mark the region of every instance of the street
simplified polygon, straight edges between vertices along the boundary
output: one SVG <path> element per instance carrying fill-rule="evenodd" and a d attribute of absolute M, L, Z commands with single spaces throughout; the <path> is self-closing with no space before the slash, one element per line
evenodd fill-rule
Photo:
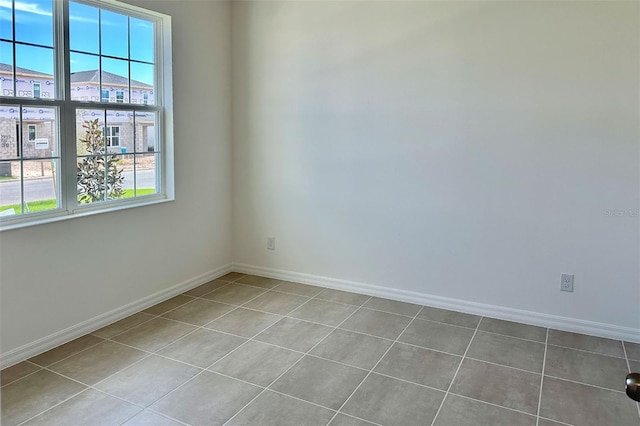
<path fill-rule="evenodd" d="M 25 201 L 30 201 L 43 200 L 55 198 L 56 197 L 51 178 L 39 178 L 37 179 L 27 179 L 24 181 Z M 20 195 L 20 180 L 0 181 L 0 206 L 4 206 L 14 204 L 18 204 L 21 202 Z M 137 188 L 155 188 L 155 170 L 151 169 L 137 171 Z M 124 180 L 123 189 L 133 189 L 133 171 L 123 172 Z"/>

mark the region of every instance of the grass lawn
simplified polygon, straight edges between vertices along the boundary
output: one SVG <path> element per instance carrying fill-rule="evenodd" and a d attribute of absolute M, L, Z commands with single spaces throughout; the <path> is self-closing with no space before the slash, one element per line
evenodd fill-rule
<path fill-rule="evenodd" d="M 51 199 L 47 200 L 32 201 L 27 203 L 27 208 L 24 213 L 41 211 L 55 209 L 57 205 L 56 199 Z M 20 204 L 11 204 L 13 205 L 0 206 L 0 212 L 12 209 L 18 214 L 20 213 Z M 137 196 L 149 195 L 150 194 L 155 194 L 156 190 L 152 188 L 137 189 Z M 130 198 L 134 197 L 134 192 L 130 189 L 124 190 L 124 194 L 121 198 Z"/>

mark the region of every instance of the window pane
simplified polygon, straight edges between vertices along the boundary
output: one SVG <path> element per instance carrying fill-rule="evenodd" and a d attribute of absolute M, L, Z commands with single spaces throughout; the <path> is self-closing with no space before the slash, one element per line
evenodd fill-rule
<path fill-rule="evenodd" d="M 23 107 L 22 114 L 22 131 L 23 137 L 22 152 L 23 158 L 39 158 L 57 156 L 59 152 L 58 143 L 58 136 L 56 114 L 55 108 L 33 107 Z"/>
<path fill-rule="evenodd" d="M 158 151 L 156 144 L 156 112 L 136 111 L 135 114 L 135 149 L 137 153 L 153 152 Z"/>
<path fill-rule="evenodd" d="M 100 156 L 87 156 L 78 158 L 77 169 L 77 174 L 78 202 L 81 204 L 91 203 L 120 198 L 124 195 L 125 184 L 132 186 L 129 182 L 132 178 L 132 174 L 125 174 L 122 162 L 122 155 L 108 154 Z"/>
<path fill-rule="evenodd" d="M 136 196 L 154 194 L 158 192 L 156 166 L 157 161 L 159 154 L 136 154 L 135 157 L 136 191 Z"/>
<path fill-rule="evenodd" d="M 133 152 L 133 111 L 107 110 L 107 119 L 106 142 L 110 153 L 129 153 Z"/>
<path fill-rule="evenodd" d="M 131 62 L 131 79 L 132 103 L 140 104 L 155 105 L 154 92 L 154 66 L 152 65 Z"/>
<path fill-rule="evenodd" d="M 0 87 L 2 96 L 13 96 L 14 92 L 13 83 L 13 50 L 12 43 L 6 42 L 0 42 Z"/>
<path fill-rule="evenodd" d="M 106 163 L 105 156 L 87 156 L 78 158 L 77 167 L 77 178 L 78 200 L 78 204 L 84 204 L 104 201 L 106 196 L 105 175 L 105 165 Z"/>
<path fill-rule="evenodd" d="M 108 199 L 128 198 L 133 196 L 134 188 L 134 176 L 131 170 L 131 166 L 127 166 L 124 155 L 111 155 L 108 157 L 111 167 L 110 171 L 108 174 Z"/>
<path fill-rule="evenodd" d="M 71 53 L 70 59 L 71 61 L 71 74 L 70 78 L 71 84 L 71 100 L 86 101 L 100 102 L 99 71 L 99 57 L 92 55 L 76 53 Z"/>
<path fill-rule="evenodd" d="M 73 2 L 69 2 L 69 19 L 70 47 L 71 49 L 85 52 L 99 54 L 99 27 L 98 23 L 99 9 L 97 8 Z"/>
<path fill-rule="evenodd" d="M 54 58 L 53 49 L 22 45 L 16 45 L 16 84 L 17 96 L 30 98 L 34 97 L 34 83 L 39 83 L 41 88 L 41 98 L 55 98 L 55 86 L 53 74 L 54 66 Z"/>
<path fill-rule="evenodd" d="M 44 159 L 43 160 L 19 161 L 0 161 L 0 180 L 2 187 L 0 194 L 0 216 L 5 216 L 30 213 L 58 208 L 59 178 L 59 159 Z M 24 197 L 21 192 L 23 187 Z"/>
<path fill-rule="evenodd" d="M 21 6 L 16 8 L 15 13 L 16 20 L 15 23 L 15 40 L 18 41 L 46 46 L 53 47 L 53 4 L 52 0 L 30 0 L 26 1 L 16 1 L 16 4 Z"/>
<path fill-rule="evenodd" d="M 10 162 L 6 161 L 0 161 L 0 185 L 2 185 L 0 193 L 0 216 L 5 216 L 17 214 L 21 214 L 22 210 L 21 205 L 21 170 L 20 161 L 14 161 Z"/>
<path fill-rule="evenodd" d="M 105 149 L 104 135 L 105 111 L 96 109 L 76 109 L 76 130 L 77 152 L 79 156 L 82 155 L 103 154 Z M 97 127 L 91 129 L 91 123 L 97 119 Z"/>
<path fill-rule="evenodd" d="M 135 60 L 149 62 L 154 62 L 154 22 L 134 18 L 130 18 L 130 30 L 131 38 L 130 55 L 132 60 Z"/>
<path fill-rule="evenodd" d="M 59 159 L 44 159 L 42 160 L 32 160 L 23 162 L 24 188 L 24 200 L 25 202 L 23 212 L 25 213 L 48 210 L 58 208 L 58 203 Z"/>
<path fill-rule="evenodd" d="M 11 1 L 0 2 L 0 21 L 3 25 L 0 25 L 0 38 L 12 40 L 13 38 L 13 7 Z"/>
<path fill-rule="evenodd" d="M 76 116 L 78 139 L 77 179 L 78 197 L 79 203 L 92 203 L 121 197 L 125 178 L 123 174 L 122 156 L 113 154 L 120 154 L 120 145 L 123 140 L 122 128 L 119 124 L 131 119 L 126 117 L 127 113 L 120 111 L 108 111 L 106 127 L 104 122 L 105 110 L 78 109 Z M 113 147 L 108 145 L 113 143 Z"/>
<path fill-rule="evenodd" d="M 102 89 L 110 91 L 109 102 L 118 103 L 117 91 L 123 92 L 122 102 L 127 103 L 129 102 L 129 88 L 128 65 L 128 61 L 106 58 L 102 58 Z"/>
<path fill-rule="evenodd" d="M 102 55 L 113 56 L 128 59 L 128 20 L 127 16 L 105 10 L 101 10 L 101 51 Z"/>
<path fill-rule="evenodd" d="M 20 157 L 20 146 L 19 141 L 20 125 L 19 108 L 16 106 L 1 105 L 0 108 L 0 127 L 1 131 L 0 138 L 0 159 L 16 159 Z"/>

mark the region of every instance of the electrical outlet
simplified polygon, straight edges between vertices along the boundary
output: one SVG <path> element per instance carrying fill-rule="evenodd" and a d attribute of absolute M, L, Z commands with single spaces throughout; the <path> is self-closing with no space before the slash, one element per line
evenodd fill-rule
<path fill-rule="evenodd" d="M 267 240 L 267 249 L 271 250 L 275 250 L 275 237 L 268 237 Z"/>
<path fill-rule="evenodd" d="M 574 280 L 574 275 L 566 274 L 562 274 L 561 277 L 561 283 L 560 290 L 563 291 L 569 292 L 573 292 Z"/>

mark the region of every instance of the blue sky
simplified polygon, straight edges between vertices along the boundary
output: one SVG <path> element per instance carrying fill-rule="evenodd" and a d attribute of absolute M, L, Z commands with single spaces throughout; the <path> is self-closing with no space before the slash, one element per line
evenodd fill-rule
<path fill-rule="evenodd" d="M 99 69 L 99 44 L 101 39 L 101 54 L 112 56 L 120 59 L 103 58 L 102 65 L 104 71 L 128 77 L 128 60 L 153 62 L 153 23 L 104 10 L 78 3 L 70 2 L 70 48 L 79 52 L 71 52 L 71 72 Z M 46 46 L 39 47 L 16 45 L 16 65 L 22 67 L 46 73 L 53 74 L 53 39 L 52 0 L 15 0 L 15 40 Z M 12 0 L 0 0 L 0 38 L 12 40 Z M 153 65 L 131 62 L 131 79 L 153 84 Z M 11 63 L 12 59 L 11 43 L 0 41 L 0 62 Z M 131 44 L 128 39 L 128 32 L 131 37 Z"/>

